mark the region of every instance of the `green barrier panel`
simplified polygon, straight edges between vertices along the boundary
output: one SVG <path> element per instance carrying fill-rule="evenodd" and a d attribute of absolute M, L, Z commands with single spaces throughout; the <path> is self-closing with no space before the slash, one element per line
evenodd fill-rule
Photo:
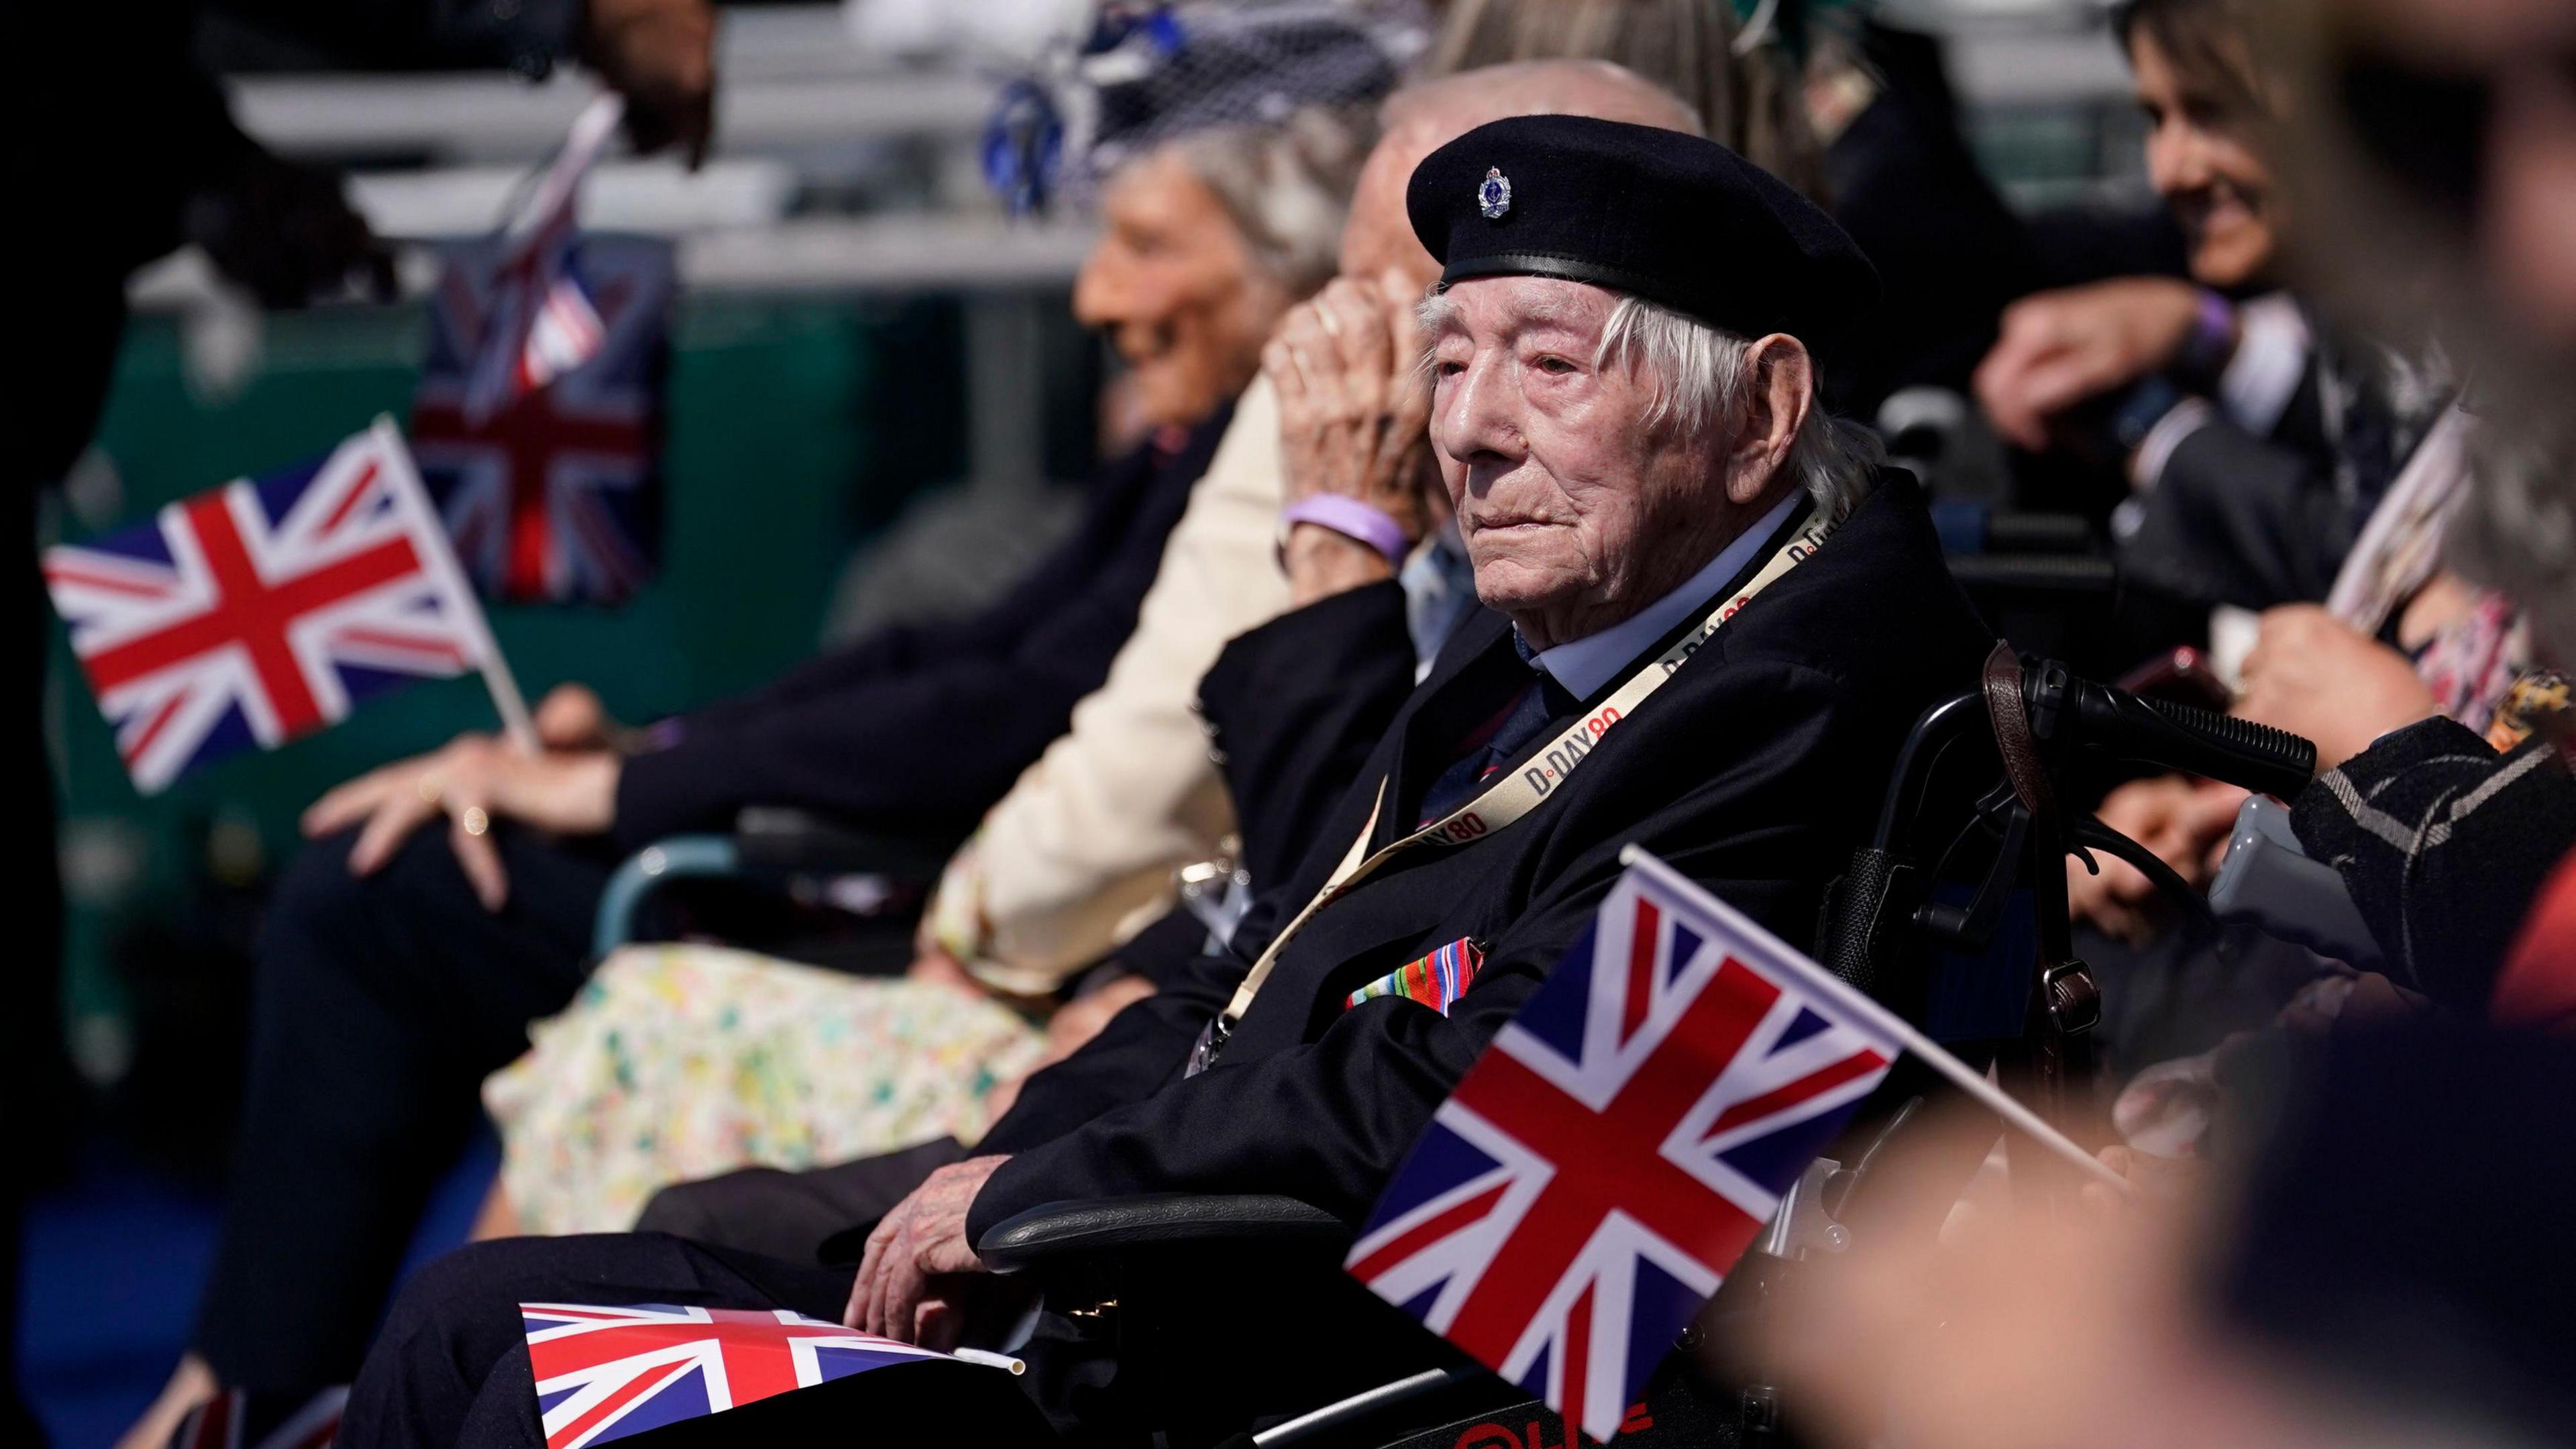
<path fill-rule="evenodd" d="M 923 480 L 956 479 L 963 470 L 957 305 L 941 298 L 882 303 L 693 297 L 677 317 L 668 402 L 665 560 L 661 577 L 621 608 L 492 607 L 492 627 L 531 701 L 566 679 L 592 683 L 620 717 L 638 721 L 755 685 L 810 653 L 835 577 L 855 544 L 890 517 Z M 155 910 L 198 873 L 207 821 L 225 821 L 236 844 L 252 829 L 272 869 L 294 848 L 296 815 L 322 790 L 361 771 L 496 723 L 479 678 L 422 683 L 361 706 L 348 722 L 272 753 L 232 756 L 145 800 L 134 792 L 57 628 L 51 686 L 72 860 L 68 1009 L 75 1019 L 116 1015 L 116 990 L 101 962 L 114 924 Z M 234 476 L 273 469 L 322 451 L 381 411 L 406 416 L 422 342 L 417 308 L 343 309 L 269 318 L 259 372 L 237 396 L 215 403 L 193 396 L 183 371 L 179 325 L 169 318 L 138 318 L 127 336 L 99 442 L 123 482 L 119 522 Z"/>

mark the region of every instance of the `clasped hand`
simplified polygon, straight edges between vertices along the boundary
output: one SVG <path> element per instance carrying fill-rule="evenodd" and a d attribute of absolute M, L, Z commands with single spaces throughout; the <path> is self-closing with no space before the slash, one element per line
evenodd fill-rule
<path fill-rule="evenodd" d="M 466 734 L 437 751 L 372 771 L 327 793 L 304 813 L 301 824 L 307 837 L 319 837 L 355 826 L 360 832 L 347 857 L 352 873 L 363 877 L 381 868 L 413 832 L 442 814 L 448 819 L 451 848 L 479 901 L 497 912 L 507 901 L 508 881 L 490 830 L 503 817 L 560 835 L 597 834 L 612 825 L 621 757 L 606 745 L 607 727 L 594 695 L 578 686 L 567 686 L 551 694 L 536 716 L 542 750 L 530 753 L 489 735 Z"/>
<path fill-rule="evenodd" d="M 1338 277 L 1310 302 L 1291 309 L 1263 351 L 1262 366 L 1278 395 L 1287 492 L 1291 502 L 1322 494 L 1346 495 L 1388 514 L 1411 539 L 1420 539 L 1426 527 L 1424 487 L 1430 390 L 1417 372 L 1422 346 L 1402 274 L 1392 269 L 1377 280 Z"/>
<path fill-rule="evenodd" d="M 853 1329 L 948 1352 L 956 1346 L 966 1324 L 962 1293 L 957 1292 L 957 1275 L 981 1272 L 984 1266 L 967 1239 L 966 1216 L 986 1181 L 1009 1158 L 999 1155 L 971 1159 L 939 1169 L 877 1224 L 868 1238 L 842 1321 Z"/>

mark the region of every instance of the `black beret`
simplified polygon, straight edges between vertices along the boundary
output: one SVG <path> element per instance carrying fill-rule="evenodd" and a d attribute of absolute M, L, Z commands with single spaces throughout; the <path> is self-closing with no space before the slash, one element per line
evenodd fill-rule
<path fill-rule="evenodd" d="M 1504 119 L 1472 130 L 1427 156 L 1410 179 L 1406 203 L 1414 232 L 1443 268 L 1441 284 L 1496 275 L 1537 275 L 1584 282 L 1635 295 L 1746 337 L 1784 331 L 1823 352 L 1875 303 L 1880 292 L 1876 270 L 1834 220 L 1784 183 L 1717 143 L 1674 131 L 1576 116 L 1544 115 Z"/>

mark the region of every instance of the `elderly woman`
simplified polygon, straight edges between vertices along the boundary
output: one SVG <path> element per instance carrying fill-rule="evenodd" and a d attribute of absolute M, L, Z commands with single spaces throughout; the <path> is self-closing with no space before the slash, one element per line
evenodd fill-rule
<path fill-rule="evenodd" d="M 1078 279 L 1074 308 L 1128 363 L 1128 400 L 1151 425 L 1146 441 L 1107 465 L 1074 537 L 978 619 L 862 641 L 759 693 L 635 734 L 614 728 L 586 690 L 561 690 L 538 712 L 549 749 L 527 756 L 476 737 L 342 786 L 307 812 L 313 844 L 283 886 L 267 927 L 241 1160 L 193 1350 L 126 1444 L 157 1445 L 190 1407 L 230 1384 L 302 1398 L 350 1376 L 414 1218 L 473 1121 L 474 1084 L 520 1051 L 527 1022 L 561 1010 L 585 982 L 587 924 L 614 856 L 681 829 L 724 828 L 743 804 L 793 805 L 883 825 L 963 835 L 1100 682 L 1277 316 L 1329 276 L 1346 197 L 1393 66 L 1362 35 L 1308 35 L 1307 55 L 1337 44 L 1359 56 L 1233 97 L 1160 74 L 1101 139 L 1121 156 L 1099 192 L 1103 233 Z M 853 1050 L 899 1026 L 922 1061 L 952 1066 L 927 1089 L 901 1055 L 853 1058 L 883 1075 L 837 1084 L 852 1093 L 845 1150 L 973 1126 L 979 1094 L 1038 1055 L 1034 1029 L 986 1000 L 940 1001 L 851 1013 Z M 629 1197 L 692 1168 L 710 1140 L 635 1132 L 618 1094 L 705 1069 L 704 1059 L 581 1052 L 530 1096 L 546 1099 L 511 1147 L 514 1185 L 536 1194 L 623 1186 Z M 775 1020 L 730 962 L 673 951 L 619 959 L 591 1002 L 630 1012 L 683 997 L 710 1022 Z M 802 1087 L 741 1064 L 762 1061 L 756 1043 L 718 1038 L 717 1090 L 747 1096 Z"/>
<path fill-rule="evenodd" d="M 655 1188 L 751 1164 L 792 1169 L 861 1157 L 932 1139 L 974 1140 L 989 1119 L 986 1097 L 1083 1037 L 1137 989 L 1122 985 L 1049 1016 L 1044 999 L 1002 999 L 959 972 L 918 970 L 907 980 L 865 980 L 713 946 L 630 947 L 603 962 L 570 1010 L 534 1029 L 534 1050 L 487 1082 L 484 1097 L 505 1145 L 501 1181 L 478 1234 L 579 1232 L 628 1227 Z M 1104 233 L 1076 280 L 1075 312 L 1105 334 L 1127 364 L 1123 400 L 1160 425 L 1217 412 L 1247 382 L 1271 323 L 1326 275 L 1362 135 L 1349 114 L 1310 108 L 1278 127 L 1220 126 L 1143 148 L 1108 177 L 1099 200 Z"/>
<path fill-rule="evenodd" d="M 974 1159 L 938 1171 L 872 1230 L 857 1274 L 725 1253 L 659 1235 L 478 1244 L 431 1267 L 408 1288 L 350 1400 L 350 1433 L 369 1445 L 538 1444 L 544 1435 L 518 1303 L 580 1300 L 603 1282 L 646 1301 L 797 1308 L 911 1341 L 956 1342 L 983 1231 L 1036 1203 L 1160 1191 L 1293 1194 L 1357 1225 L 1451 1087 L 1591 923 L 1633 841 L 1784 932 L 1808 929 L 1826 884 L 1865 833 L 1907 723 L 1973 672 L 1989 641 L 1947 576 L 1921 499 L 1814 406 L 1817 352 L 1875 293 L 1869 267 L 1828 218 L 1715 143 L 1662 130 L 1572 117 L 1533 117 L 1481 126 L 1432 154 L 1414 173 L 1407 208 L 1448 289 L 1432 306 L 1432 437 L 1488 612 L 1467 626 L 1395 720 L 1305 864 L 1256 903 L 1235 941 L 1254 961 L 1214 955 L 1029 1085 Z M 1250 1306 L 1294 1353 L 1247 1355 L 1229 1406 L 1248 1423 L 1399 1374 L 1430 1341 L 1376 1333 L 1322 1282 L 1312 1297 L 1265 1287 Z M 1443 951 L 1458 968 L 1436 1000 L 1399 988 L 1408 962 Z M 1098 1351 L 1052 1333 L 1024 1353 Z M 1051 1362 L 1026 1383 L 1070 1384 Z"/>

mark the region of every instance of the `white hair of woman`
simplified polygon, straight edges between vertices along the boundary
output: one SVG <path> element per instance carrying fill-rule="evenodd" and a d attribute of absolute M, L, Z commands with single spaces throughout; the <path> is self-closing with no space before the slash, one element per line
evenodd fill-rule
<path fill-rule="evenodd" d="M 1298 297 L 1313 293 L 1336 273 L 1339 244 L 1357 175 L 1377 135 L 1373 105 L 1308 105 L 1269 125 L 1225 125 L 1191 133 L 1172 143 L 1179 160 L 1216 195 L 1253 254 L 1254 264 Z"/>

